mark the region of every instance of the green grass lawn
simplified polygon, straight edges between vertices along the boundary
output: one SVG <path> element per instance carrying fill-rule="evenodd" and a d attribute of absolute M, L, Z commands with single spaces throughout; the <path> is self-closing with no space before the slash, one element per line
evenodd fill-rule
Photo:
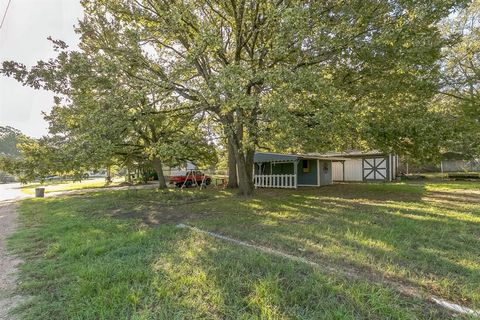
<path fill-rule="evenodd" d="M 40 187 L 45 187 L 45 193 L 59 192 L 63 191 L 78 190 L 96 188 L 100 188 L 117 186 L 125 180 L 121 178 L 119 179 L 114 179 L 110 184 L 106 184 L 105 179 L 98 179 L 78 181 L 55 181 L 47 182 L 43 184 L 37 183 L 33 183 L 22 186 L 21 191 L 27 194 L 35 194 L 35 188 Z"/>
<path fill-rule="evenodd" d="M 423 299 L 403 295 L 381 280 L 385 279 L 417 288 L 425 294 L 431 294 L 480 310 L 480 184 L 459 182 L 453 183 L 436 183 L 384 184 L 342 184 L 329 187 L 292 190 L 259 190 L 254 198 L 239 198 L 226 191 L 192 190 L 160 192 L 155 190 L 113 191 L 59 198 L 25 200 L 21 206 L 21 229 L 9 240 L 10 247 L 27 261 L 21 267 L 21 292 L 33 298 L 17 312 L 27 319 L 253 319 L 449 319 L 453 315 Z M 309 259 L 328 268 L 338 270 L 338 274 L 243 247 L 190 230 L 175 227 L 180 222 Z M 344 276 L 343 269 L 355 274 L 354 278 Z"/>
<path fill-rule="evenodd" d="M 479 172 L 461 171 L 458 172 L 443 172 L 445 173 L 437 172 L 424 172 L 418 173 L 418 175 L 420 175 L 426 178 L 426 179 L 435 180 L 449 179 L 449 175 L 461 175 L 466 174 L 479 176 Z M 417 175 L 417 174 L 417 173 L 413 173 L 413 175 Z"/>

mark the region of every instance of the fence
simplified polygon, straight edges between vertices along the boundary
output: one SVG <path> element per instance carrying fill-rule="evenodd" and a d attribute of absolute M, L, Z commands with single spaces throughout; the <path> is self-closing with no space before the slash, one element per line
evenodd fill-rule
<path fill-rule="evenodd" d="M 260 188 L 264 187 L 269 188 L 297 188 L 297 180 L 295 174 L 278 174 L 276 175 L 254 175 L 254 184 L 256 188 Z"/>
<path fill-rule="evenodd" d="M 443 160 L 442 163 L 442 168 L 443 172 L 460 172 L 465 171 L 476 172 L 480 172 L 480 159 L 477 159 L 469 161 L 459 160 Z"/>

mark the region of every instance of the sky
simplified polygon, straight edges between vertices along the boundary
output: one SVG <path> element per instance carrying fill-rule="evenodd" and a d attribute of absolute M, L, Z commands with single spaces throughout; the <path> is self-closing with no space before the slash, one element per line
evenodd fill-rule
<path fill-rule="evenodd" d="M 50 36 L 54 39 L 64 40 L 72 48 L 76 48 L 78 43 L 78 37 L 74 32 L 74 27 L 82 16 L 82 10 L 79 0 L 11 0 L 10 5 L 3 26 L 0 30 L 0 62 L 7 60 L 13 60 L 32 67 L 38 60 L 44 60 L 55 57 L 52 45 L 46 38 Z M 42 90 L 36 90 L 23 86 L 15 80 L 0 75 L 0 126 L 11 126 L 32 137 L 40 137 L 48 133 L 48 123 L 43 119 L 42 112 L 49 112 L 53 104 L 53 94 Z M 7 5 L 8 0 L 0 0 L 0 21 Z"/>

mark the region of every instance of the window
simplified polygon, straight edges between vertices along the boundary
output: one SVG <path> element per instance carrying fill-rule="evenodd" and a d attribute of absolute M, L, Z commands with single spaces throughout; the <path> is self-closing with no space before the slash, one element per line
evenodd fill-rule
<path fill-rule="evenodd" d="M 306 173 L 310 172 L 310 164 L 309 160 L 302 160 L 302 164 L 303 172 Z"/>

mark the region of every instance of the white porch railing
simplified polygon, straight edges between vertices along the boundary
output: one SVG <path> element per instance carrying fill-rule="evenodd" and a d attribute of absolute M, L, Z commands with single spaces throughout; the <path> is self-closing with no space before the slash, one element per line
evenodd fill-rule
<path fill-rule="evenodd" d="M 254 175 L 254 186 L 257 188 L 297 188 L 297 180 L 295 174 L 275 174 L 273 175 Z"/>

